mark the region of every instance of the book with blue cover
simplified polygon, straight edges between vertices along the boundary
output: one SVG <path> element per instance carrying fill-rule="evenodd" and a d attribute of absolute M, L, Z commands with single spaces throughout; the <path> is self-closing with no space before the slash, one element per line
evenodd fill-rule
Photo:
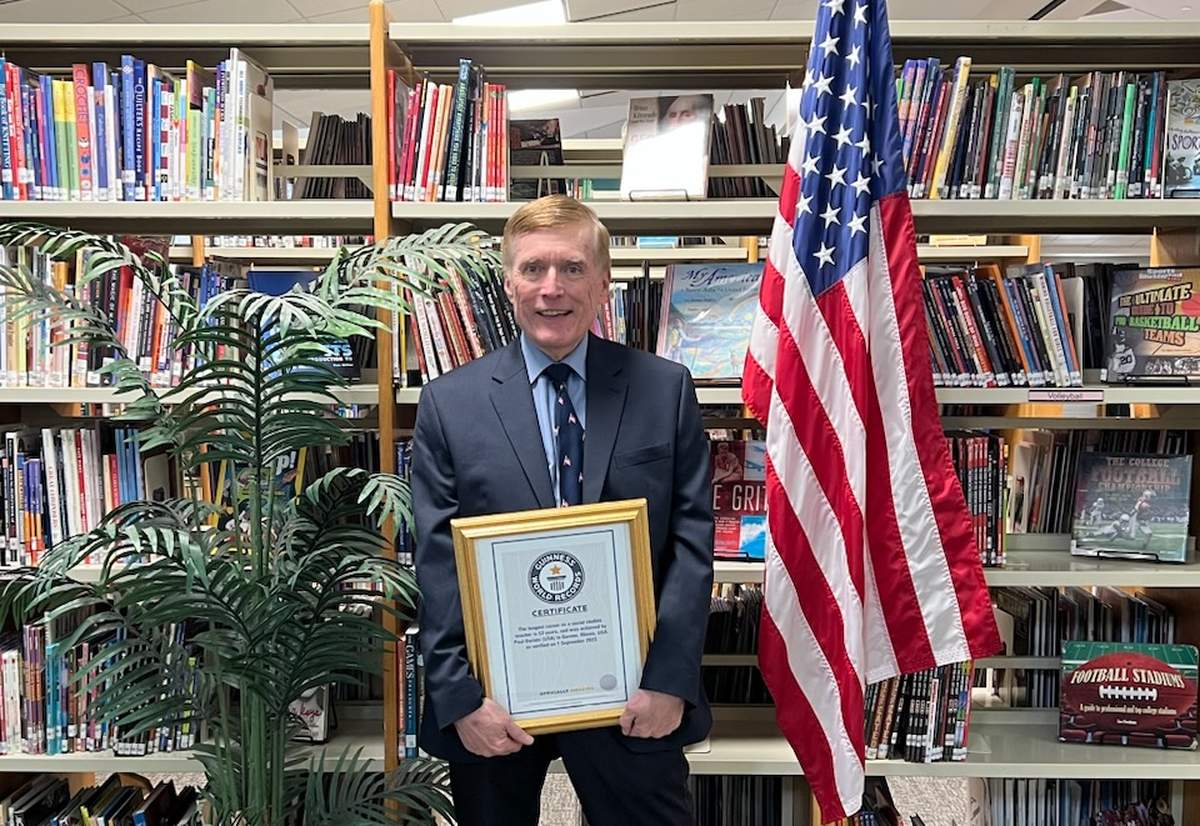
<path fill-rule="evenodd" d="M 735 383 L 741 378 L 763 271 L 763 263 L 703 263 L 699 264 L 673 264 L 666 268 L 656 354 L 685 365 L 698 383 Z"/>

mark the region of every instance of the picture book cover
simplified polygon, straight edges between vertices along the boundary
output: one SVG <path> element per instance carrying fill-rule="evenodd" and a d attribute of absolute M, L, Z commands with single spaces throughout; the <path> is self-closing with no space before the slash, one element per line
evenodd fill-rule
<path fill-rule="evenodd" d="M 509 121 L 510 165 L 535 166 L 550 165 L 561 166 L 564 162 L 559 120 L 555 118 L 541 119 L 517 119 Z M 510 183 L 510 199 L 515 200 L 533 200 L 546 195 L 566 193 L 566 181 L 561 178 L 519 178 L 514 176 Z"/>
<path fill-rule="evenodd" d="M 1200 197 L 1200 78 L 1167 81 L 1168 93 L 1163 177 L 1164 181 L 1164 198 Z"/>
<path fill-rule="evenodd" d="M 763 263 L 710 264 L 670 264 L 666 270 L 658 331 L 657 354 L 685 365 L 698 383 L 737 382 L 741 378 L 753 319 L 758 303 L 759 286 L 763 271 Z"/>
<path fill-rule="evenodd" d="M 1192 456 L 1121 455 L 1085 451 L 1079 458 L 1071 534 L 1071 552 L 1076 555 L 1113 556 L 1153 559 L 1165 562 L 1184 562 L 1187 557 L 1187 537 Z"/>
<path fill-rule="evenodd" d="M 253 291 L 279 297 L 291 290 L 295 286 L 306 287 L 317 277 L 313 270 L 286 270 L 252 269 L 246 273 L 248 287 Z M 359 366 L 354 358 L 352 345 L 349 340 L 342 339 L 326 343 L 327 352 L 323 360 L 326 364 L 347 379 L 357 379 L 361 376 Z"/>
<path fill-rule="evenodd" d="M 1200 267 L 1120 269 L 1113 273 L 1110 303 L 1109 341 L 1106 350 L 1106 382 L 1118 382 L 1124 380 L 1173 380 L 1200 378 Z"/>
<path fill-rule="evenodd" d="M 634 98 L 630 100 L 624 136 L 620 196 L 622 200 L 692 200 L 706 198 L 710 128 L 714 107 L 712 94 L 684 94 L 680 95 Z"/>
<path fill-rule="evenodd" d="M 1068 641 L 1064 643 L 1061 671 L 1059 741 L 1069 742 L 1184 749 L 1196 749 L 1198 648 L 1188 645 Z"/>
<path fill-rule="evenodd" d="M 765 461 L 767 456 L 765 442 L 756 440 L 714 440 L 710 445 L 715 536 L 714 555 L 723 558 L 761 560 L 765 557 L 766 509 Z"/>

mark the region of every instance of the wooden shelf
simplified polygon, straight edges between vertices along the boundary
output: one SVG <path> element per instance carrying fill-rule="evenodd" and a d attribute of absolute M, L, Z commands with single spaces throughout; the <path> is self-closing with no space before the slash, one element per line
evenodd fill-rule
<path fill-rule="evenodd" d="M 3 34 L 6 57 L 30 70 L 70 75 L 72 63 L 104 60 L 119 69 L 121 53 L 136 53 L 138 57 L 168 70 L 182 70 L 189 58 L 211 69 L 227 57 L 232 46 L 246 49 L 272 76 L 276 88 L 367 88 L 369 84 L 369 28 L 367 24 L 161 24 L 146 25 L 106 24 L 73 25 L 5 23 Z"/>
<path fill-rule="evenodd" d="M 0 221 L 26 220 L 99 232 L 126 233 L 130 232 L 184 234 L 369 234 L 372 230 L 372 202 L 364 200 L 305 200 L 299 201 L 237 202 L 68 202 L 0 201 Z"/>

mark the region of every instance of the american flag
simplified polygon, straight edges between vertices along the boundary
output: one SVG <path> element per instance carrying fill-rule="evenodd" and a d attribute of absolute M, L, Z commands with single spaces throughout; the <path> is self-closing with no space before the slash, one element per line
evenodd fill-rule
<path fill-rule="evenodd" d="M 743 378 L 743 401 L 767 427 L 767 552 L 759 664 L 776 704 L 778 724 L 797 755 L 826 822 L 859 811 L 864 784 L 864 685 L 892 676 L 996 653 L 1001 648 L 972 527 L 940 424 L 897 118 L 891 48 L 884 0 L 823 0 L 818 15 Z"/>

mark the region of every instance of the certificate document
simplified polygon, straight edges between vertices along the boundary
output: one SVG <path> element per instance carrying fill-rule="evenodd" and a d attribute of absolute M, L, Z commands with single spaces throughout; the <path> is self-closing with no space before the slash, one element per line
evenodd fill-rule
<path fill-rule="evenodd" d="M 640 681 L 642 660 L 638 625 L 630 620 L 635 591 L 630 558 L 630 532 L 627 523 L 481 539 L 475 551 L 485 628 L 490 643 L 487 654 L 493 698 L 516 719 L 623 708 Z"/>

